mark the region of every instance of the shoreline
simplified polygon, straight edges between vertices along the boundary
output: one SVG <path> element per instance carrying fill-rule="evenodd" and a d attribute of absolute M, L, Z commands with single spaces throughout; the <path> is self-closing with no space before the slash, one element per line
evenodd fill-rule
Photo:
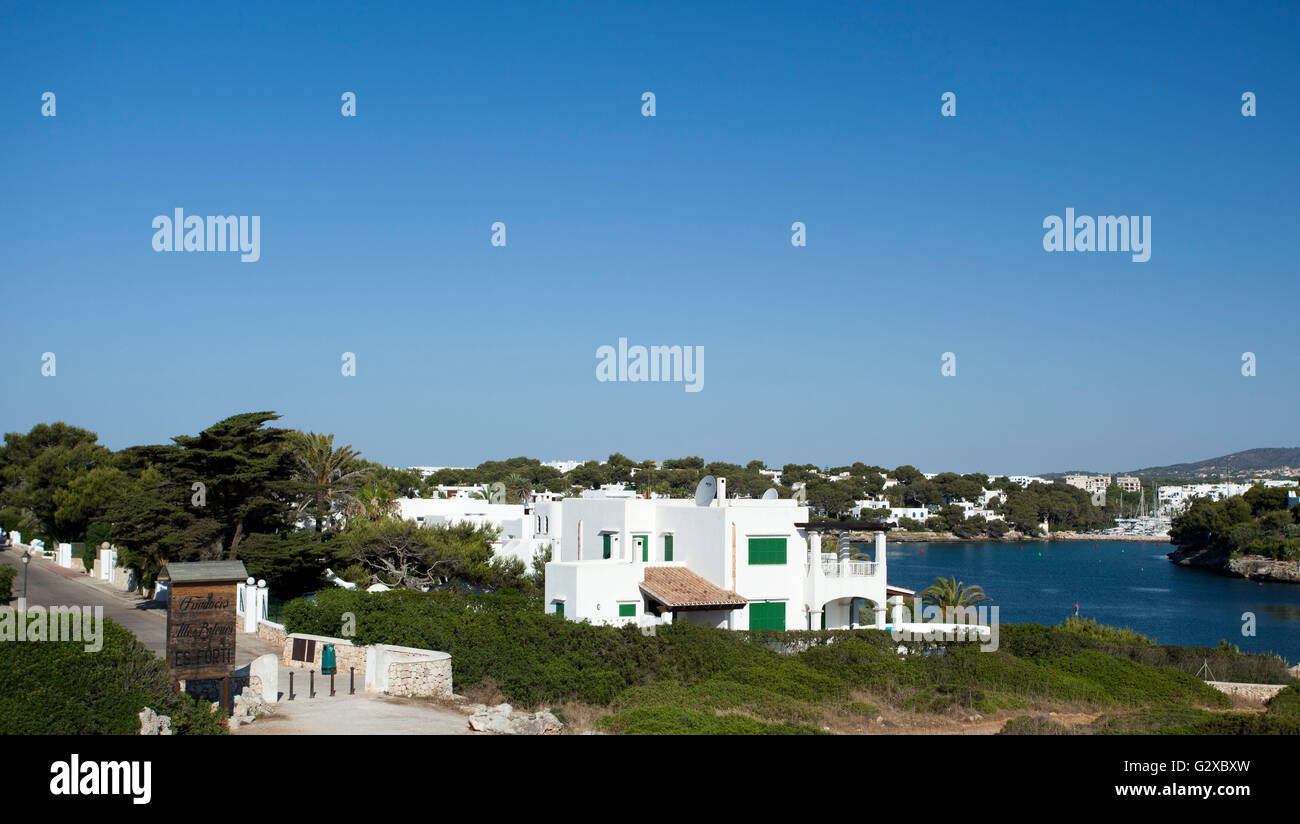
<path fill-rule="evenodd" d="M 1160 544 L 1169 543 L 1169 535 L 1104 535 L 1063 531 L 1046 536 L 1022 535 L 1018 533 L 1009 533 L 1001 538 L 984 537 L 980 538 L 963 538 L 947 533 L 913 532 L 896 534 L 892 532 L 886 534 L 888 543 L 998 543 L 1013 544 L 1030 542 L 1037 543 L 1047 543 L 1059 541 L 1070 542 L 1136 542 Z M 870 543 L 873 539 L 873 533 L 850 531 L 850 540 L 854 543 Z"/>

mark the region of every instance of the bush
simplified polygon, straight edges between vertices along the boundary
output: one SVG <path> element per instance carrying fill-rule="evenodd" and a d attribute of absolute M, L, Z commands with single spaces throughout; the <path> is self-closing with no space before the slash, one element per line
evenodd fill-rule
<path fill-rule="evenodd" d="M 1272 716 L 1300 719 L 1300 686 L 1292 685 L 1283 690 L 1271 699 L 1268 705 L 1267 713 Z"/>
<path fill-rule="evenodd" d="M 6 564 L 0 564 L 0 603 L 5 603 L 12 599 L 12 583 L 17 574 L 17 569 Z"/>
<path fill-rule="evenodd" d="M 13 734 L 136 734 L 140 726 L 138 714 L 145 706 L 171 718 L 174 734 L 222 734 L 222 715 L 212 712 L 209 705 L 175 691 L 164 661 L 141 644 L 130 631 L 105 618 L 101 650 L 87 653 L 82 642 L 0 642 L 0 730 Z"/>
<path fill-rule="evenodd" d="M 1067 626 L 1003 625 L 1000 648 L 986 653 L 975 644 L 934 645 L 901 657 L 889 633 L 873 630 L 845 631 L 734 632 L 684 624 L 659 626 L 655 636 L 643 636 L 636 628 L 595 626 L 544 613 L 538 599 L 519 595 L 400 591 L 374 594 L 337 588 L 320 591 L 313 601 L 295 600 L 285 607 L 288 631 L 339 636 L 345 611 L 356 615 L 356 644 L 387 643 L 447 651 L 453 658 L 459 687 L 493 684 L 513 704 L 534 707 L 572 701 L 610 707 L 606 729 L 628 732 L 802 731 L 830 713 L 873 716 L 875 707 L 851 703 L 860 693 L 919 712 L 943 713 L 957 706 L 981 711 L 1030 710 L 1065 702 L 1114 711 L 1145 709 L 1194 713 L 1159 722 L 1126 720 L 1111 723 L 1158 726 L 1231 724 L 1198 707 L 1228 708 L 1232 701 L 1194 676 L 1196 668 L 1207 656 L 1217 673 L 1273 675 L 1279 659 L 1218 650 L 1165 647 L 1134 633 L 1081 621 Z M 1292 697 L 1280 701 L 1283 715 Z"/>

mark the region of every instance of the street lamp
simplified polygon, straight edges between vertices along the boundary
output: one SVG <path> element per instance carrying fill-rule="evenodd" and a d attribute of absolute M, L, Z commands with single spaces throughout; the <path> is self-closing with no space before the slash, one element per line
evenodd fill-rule
<path fill-rule="evenodd" d="M 31 559 L 29 551 L 24 551 L 22 559 L 24 573 L 23 592 L 23 601 L 26 602 L 27 594 L 27 587 L 28 569 Z"/>

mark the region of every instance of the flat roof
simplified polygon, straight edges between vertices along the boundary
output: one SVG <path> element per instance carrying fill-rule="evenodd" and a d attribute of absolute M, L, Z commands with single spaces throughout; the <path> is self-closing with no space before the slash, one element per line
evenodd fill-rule
<path fill-rule="evenodd" d="M 191 562 L 173 562 L 166 564 L 157 577 L 161 580 L 168 580 L 174 583 L 243 581 L 249 577 L 243 562 L 238 560 Z"/>

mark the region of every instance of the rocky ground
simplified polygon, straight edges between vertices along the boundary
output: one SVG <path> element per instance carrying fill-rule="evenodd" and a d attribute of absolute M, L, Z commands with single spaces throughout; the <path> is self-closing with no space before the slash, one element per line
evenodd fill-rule
<path fill-rule="evenodd" d="M 1231 558 L 1209 550 L 1191 550 L 1177 549 L 1169 554 L 1171 561 L 1180 565 L 1207 569 L 1227 576 L 1245 578 L 1249 580 L 1289 583 L 1300 583 L 1300 562 L 1292 561 L 1282 561 L 1256 556 L 1246 556 L 1238 558 Z"/>

